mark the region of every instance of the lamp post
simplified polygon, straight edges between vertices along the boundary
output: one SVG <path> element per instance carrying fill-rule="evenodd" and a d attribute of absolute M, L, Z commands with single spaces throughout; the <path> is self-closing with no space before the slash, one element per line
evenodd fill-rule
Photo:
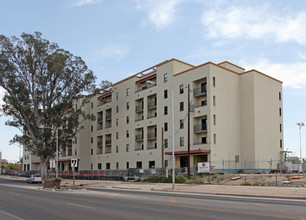
<path fill-rule="evenodd" d="M 58 129 L 59 128 L 55 129 L 51 127 L 48 127 L 40 126 L 40 128 L 45 129 L 50 129 L 56 132 L 56 168 L 55 166 L 56 174 L 56 178 L 58 178 L 58 159 L 59 161 L 58 154 Z"/>
<path fill-rule="evenodd" d="M 302 151 L 301 136 L 301 128 L 306 125 L 302 122 L 297 123 L 298 127 L 299 125 L 300 137 L 300 165 L 302 162 Z M 302 169 L 303 171 L 303 168 Z"/>
<path fill-rule="evenodd" d="M 174 154 L 175 150 L 174 143 L 174 97 L 173 90 L 170 90 L 171 95 L 172 109 L 172 190 L 176 189 L 175 188 L 175 158 Z M 162 87 L 168 90 L 169 90 L 168 88 L 162 85 L 157 83 L 158 82 L 152 82 L 154 81 L 147 80 L 146 83 L 152 85 L 157 85 Z"/>

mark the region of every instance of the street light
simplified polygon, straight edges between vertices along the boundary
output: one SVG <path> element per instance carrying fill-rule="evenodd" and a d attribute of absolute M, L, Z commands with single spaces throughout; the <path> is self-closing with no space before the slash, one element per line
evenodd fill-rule
<path fill-rule="evenodd" d="M 58 178 L 58 159 L 59 161 L 58 154 L 58 129 L 59 128 L 55 129 L 51 127 L 48 127 L 40 126 L 40 128 L 45 129 L 50 129 L 56 132 L 56 168 L 55 166 L 56 170 L 55 168 L 56 172 L 56 178 Z"/>
<path fill-rule="evenodd" d="M 172 102 L 172 190 L 174 190 L 175 186 L 175 159 L 174 154 L 175 150 L 174 143 L 174 99 L 173 90 L 170 90 L 170 92 L 172 99 L 171 98 Z M 168 88 L 162 85 L 157 83 L 158 82 L 152 82 L 154 81 L 147 80 L 146 83 L 152 85 L 157 85 L 162 87 L 168 90 L 169 90 Z"/>
<path fill-rule="evenodd" d="M 302 122 L 297 123 L 298 127 L 299 125 L 300 135 L 300 164 L 302 161 L 302 153 L 301 138 L 301 128 L 306 125 Z"/>

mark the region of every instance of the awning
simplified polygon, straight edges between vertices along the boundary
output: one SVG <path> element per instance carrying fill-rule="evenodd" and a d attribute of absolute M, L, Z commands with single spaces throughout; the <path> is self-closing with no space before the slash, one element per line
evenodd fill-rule
<path fill-rule="evenodd" d="M 155 79 L 156 78 L 156 74 L 152 74 L 154 75 L 151 75 L 137 81 L 136 80 L 136 84 L 139 84 L 144 83 L 149 80 Z"/>
<path fill-rule="evenodd" d="M 98 97 L 98 99 L 101 99 L 111 96 L 112 93 L 110 92 L 111 93 L 104 94 Z"/>
<path fill-rule="evenodd" d="M 202 150 L 198 149 L 200 150 L 190 150 L 190 154 L 208 154 L 212 151 L 208 150 Z M 188 151 L 175 151 L 174 154 L 177 155 L 187 155 L 188 153 Z M 172 155 L 172 152 L 165 152 L 166 155 Z"/>

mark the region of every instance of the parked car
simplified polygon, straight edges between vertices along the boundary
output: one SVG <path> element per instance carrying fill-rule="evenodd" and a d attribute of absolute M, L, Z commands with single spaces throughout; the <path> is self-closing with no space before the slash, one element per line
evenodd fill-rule
<path fill-rule="evenodd" d="M 30 175 L 32 176 L 25 181 L 28 183 L 42 183 L 42 177 L 41 179 L 40 175 L 36 174 L 37 175 Z"/>

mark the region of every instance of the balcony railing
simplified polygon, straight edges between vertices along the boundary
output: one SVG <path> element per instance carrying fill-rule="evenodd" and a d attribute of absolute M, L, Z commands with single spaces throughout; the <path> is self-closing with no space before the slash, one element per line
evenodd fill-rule
<path fill-rule="evenodd" d="M 97 127 L 97 130 L 102 130 L 103 128 L 104 127 L 101 126 Z"/>
<path fill-rule="evenodd" d="M 148 105 L 148 109 L 154 109 L 158 106 L 157 105 L 156 101 L 151 101 L 153 102 L 149 102 Z"/>
<path fill-rule="evenodd" d="M 99 117 L 98 119 L 98 123 L 102 123 L 103 121 L 103 117 Z"/>
<path fill-rule="evenodd" d="M 198 125 L 194 125 L 194 133 L 198 133 L 207 132 L 207 128 L 206 124 L 200 124 Z"/>
<path fill-rule="evenodd" d="M 139 135 L 135 135 L 135 141 L 139 142 L 142 141 L 143 141 L 144 137 L 143 139 L 143 134 L 137 134 Z"/>
<path fill-rule="evenodd" d="M 97 106 L 99 107 L 100 106 L 111 102 L 111 100 L 106 100 L 108 101 L 103 101 L 99 102 Z"/>
<path fill-rule="evenodd" d="M 156 132 L 151 132 L 153 133 L 148 133 L 148 140 L 154 140 L 158 137 L 157 136 Z"/>
<path fill-rule="evenodd" d="M 105 150 L 105 154 L 107 154 L 111 153 L 111 147 L 107 147 Z"/>
<path fill-rule="evenodd" d="M 102 141 L 98 141 L 97 145 L 98 147 L 102 147 L 103 143 Z"/>
<path fill-rule="evenodd" d="M 143 112 L 143 106 L 142 105 L 138 105 L 137 107 L 136 105 L 135 111 L 138 113 Z"/>
<path fill-rule="evenodd" d="M 111 140 L 105 140 L 105 144 L 106 146 L 110 146 L 112 142 Z"/>
<path fill-rule="evenodd" d="M 203 86 L 199 88 L 195 88 L 194 91 L 194 97 L 201 96 L 201 95 L 205 95 L 207 92 L 206 86 Z"/>
<path fill-rule="evenodd" d="M 106 120 L 109 121 L 112 119 L 112 115 L 110 114 L 108 115 L 106 115 Z"/>

